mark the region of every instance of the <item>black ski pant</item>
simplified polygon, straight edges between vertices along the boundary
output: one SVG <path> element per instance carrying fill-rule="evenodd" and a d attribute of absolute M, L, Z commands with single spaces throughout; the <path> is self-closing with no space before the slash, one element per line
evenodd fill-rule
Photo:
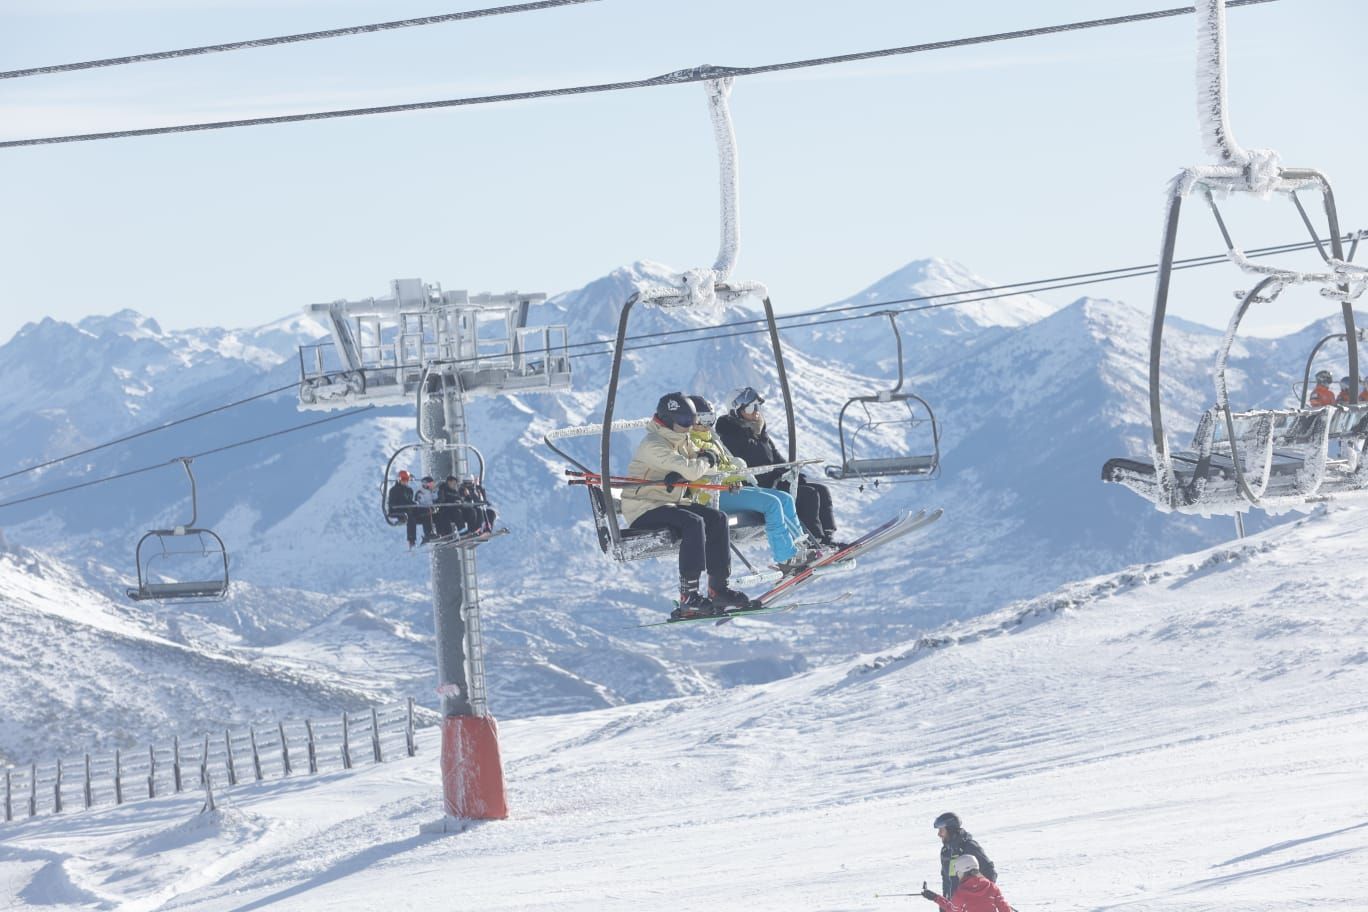
<path fill-rule="evenodd" d="M 799 519 L 803 526 L 814 539 L 819 542 L 831 538 L 836 531 L 831 493 L 826 485 L 807 481 L 806 476 L 800 475 L 796 491 L 792 490 L 787 479 L 782 479 L 772 486 L 793 494 Z"/>
<path fill-rule="evenodd" d="M 435 522 L 437 534 L 444 537 L 463 527 L 463 534 L 476 532 L 484 525 L 493 526 L 497 513 L 492 507 L 475 504 L 447 504 L 437 508 Z"/>
<path fill-rule="evenodd" d="M 433 527 L 432 510 L 427 508 L 413 507 L 408 507 L 400 510 L 393 510 L 388 514 L 393 518 L 406 520 L 406 531 L 408 544 L 414 544 L 417 540 L 417 526 L 422 525 L 425 539 L 433 537 Z"/>
<path fill-rule="evenodd" d="M 679 567 L 681 578 L 695 580 L 706 568 L 711 588 L 720 589 L 729 581 L 731 566 L 730 537 L 726 514 L 716 509 L 695 504 L 677 504 L 653 508 L 640 516 L 630 525 L 631 529 L 667 529 L 679 536 Z"/>

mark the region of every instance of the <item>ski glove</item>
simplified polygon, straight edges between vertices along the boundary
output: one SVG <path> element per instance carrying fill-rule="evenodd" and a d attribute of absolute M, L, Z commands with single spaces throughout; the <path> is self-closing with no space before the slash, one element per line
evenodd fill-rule
<path fill-rule="evenodd" d="M 670 471 L 664 478 L 666 493 L 672 493 L 676 484 L 683 484 L 687 481 L 679 472 Z"/>
<path fill-rule="evenodd" d="M 925 881 L 923 884 L 923 889 L 920 895 L 927 900 L 935 902 L 939 900 L 940 896 L 927 888 L 927 885 Z"/>
<path fill-rule="evenodd" d="M 697 453 L 698 458 L 704 460 L 712 467 L 716 467 L 718 464 L 717 456 L 712 452 L 708 450 L 702 450 Z"/>

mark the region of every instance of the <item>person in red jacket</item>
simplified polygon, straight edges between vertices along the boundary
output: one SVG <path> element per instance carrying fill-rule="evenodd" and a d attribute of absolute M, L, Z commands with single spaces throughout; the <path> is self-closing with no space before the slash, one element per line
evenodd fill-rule
<path fill-rule="evenodd" d="M 936 903 L 943 912 L 1012 912 L 1011 908 L 996 885 L 980 873 L 978 859 L 972 855 L 960 855 L 950 860 L 950 875 L 960 881 L 951 898 L 947 899 L 924 887 L 921 896 Z"/>
<path fill-rule="evenodd" d="M 1315 386 L 1308 400 L 1309 407 L 1318 408 L 1334 404 L 1335 396 L 1329 386 L 1333 381 L 1333 375 L 1327 370 L 1321 370 L 1315 376 Z"/>
<path fill-rule="evenodd" d="M 1346 376 L 1340 379 L 1339 390 L 1336 400 L 1336 404 L 1346 404 L 1350 402 L 1350 394 L 1349 390 L 1350 384 L 1350 378 Z"/>

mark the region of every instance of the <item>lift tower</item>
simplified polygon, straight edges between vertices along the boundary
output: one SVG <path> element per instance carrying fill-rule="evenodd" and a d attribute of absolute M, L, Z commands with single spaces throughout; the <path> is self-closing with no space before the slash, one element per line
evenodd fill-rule
<path fill-rule="evenodd" d="M 326 320 L 332 340 L 300 347 L 299 408 L 326 411 L 363 404 L 395 405 L 414 401 L 426 473 L 436 478 L 466 475 L 469 445 L 464 403 L 474 397 L 569 390 L 571 374 L 565 325 L 526 326 L 531 305 L 545 300 L 545 294 L 470 294 L 411 279 L 393 280 L 389 297 L 311 305 L 305 311 Z M 475 547 L 437 544 L 431 557 L 438 681 L 443 713 L 441 770 L 445 811 L 451 818 L 500 819 L 507 815 L 496 725 L 487 705 Z"/>

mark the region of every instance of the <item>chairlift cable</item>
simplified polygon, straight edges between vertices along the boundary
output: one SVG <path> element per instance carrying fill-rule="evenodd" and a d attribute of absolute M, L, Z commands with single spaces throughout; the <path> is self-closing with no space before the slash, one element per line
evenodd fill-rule
<path fill-rule="evenodd" d="M 1185 15 L 1194 12 L 1194 6 L 1168 9 L 906 46 L 747 67 L 703 66 L 680 70 L 650 78 L 606 83 L 368 107 L 104 132 L 0 141 L 0 149 L 180 133 L 418 111 L 620 91 L 706 81 L 729 76 L 746 76 L 833 65 L 1104 27 Z M 1228 0 L 1227 7 L 1269 3 L 1277 0 Z"/>
<path fill-rule="evenodd" d="M 296 382 L 215 407 L 201 412 L 175 419 L 159 425 L 137 431 L 84 449 L 1 475 L 0 481 L 37 471 L 47 467 L 183 424 L 210 415 L 283 392 L 298 387 Z"/>
<path fill-rule="evenodd" d="M 122 479 L 162 468 L 181 459 L 198 459 L 299 431 L 352 416 L 370 410 L 374 406 L 364 406 L 320 419 L 235 442 L 186 456 L 95 479 L 66 486 L 61 488 L 0 503 L 0 508 L 10 507 Z"/>
<path fill-rule="evenodd" d="M 796 320 L 820 315 L 889 307 L 893 305 L 933 301 L 938 298 L 957 297 L 961 300 L 934 303 L 892 311 L 897 314 L 910 313 L 1002 298 L 1098 283 L 1123 278 L 1136 278 L 1152 274 L 1158 264 L 1149 264 L 1061 276 L 1055 278 L 1017 282 L 961 291 L 954 291 L 826 309 L 777 315 L 776 320 Z M 33 472 L 273 395 L 297 388 L 296 382 L 134 432 L 99 444 L 0 475 L 2 481 Z M 761 324 L 764 320 L 743 320 L 714 326 L 661 331 L 628 337 L 626 341 L 633 342 Z M 1307 241 L 1250 249 L 1245 255 L 1253 257 L 1310 249 L 1315 243 Z M 1216 254 L 1175 261 L 1175 269 L 1183 269 L 1214 264 L 1226 260 L 1226 254 Z M 853 316 L 810 321 L 785 328 L 794 329 L 838 323 L 881 315 L 876 313 L 864 313 Z M 724 338 L 757 333 L 749 331 L 648 345 L 631 346 L 630 351 L 701 341 L 705 338 Z M 582 349 L 613 344 L 613 339 L 600 339 L 567 345 L 566 349 Z M 571 358 L 608 355 L 606 350 L 571 353 Z M 963 297 L 981 292 L 992 293 L 971 298 Z M 456 359 L 450 363 L 455 365 L 471 359 Z"/>
<path fill-rule="evenodd" d="M 0 80 L 187 57 L 214 53 L 349 36 L 410 27 L 431 25 L 594 2 L 599 0 L 537 0 L 531 2 L 481 9 L 265 38 L 62 64 L 27 68 L 0 72 Z"/>

